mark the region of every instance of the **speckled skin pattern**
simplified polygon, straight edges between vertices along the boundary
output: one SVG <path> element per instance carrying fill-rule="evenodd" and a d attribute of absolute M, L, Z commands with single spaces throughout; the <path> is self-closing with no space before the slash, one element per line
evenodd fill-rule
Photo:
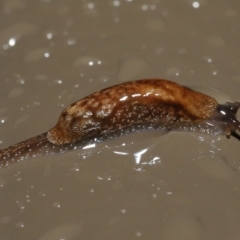
<path fill-rule="evenodd" d="M 47 132 L 21 142 L 4 149 L 0 150 L 0 168 L 10 165 L 12 163 L 39 156 L 65 152 L 76 149 L 75 147 L 87 142 L 89 138 L 97 138 L 103 136 L 110 136 L 120 131 L 130 128 L 133 132 L 139 127 L 152 124 L 156 129 L 167 130 L 175 130 L 200 132 L 215 135 L 224 134 L 228 137 L 237 129 L 240 133 L 240 124 L 236 117 L 237 112 L 240 106 L 239 102 L 222 104 L 218 104 L 216 100 L 209 96 L 192 90 L 171 81 L 158 79 L 146 79 L 127 82 L 104 89 L 90 95 L 72 104 L 62 112 L 56 126 L 51 129 Z"/>
<path fill-rule="evenodd" d="M 90 95 L 72 104 L 63 111 L 56 126 L 49 131 L 47 137 L 49 141 L 57 145 L 75 142 L 87 137 L 113 132 L 135 124 L 150 123 L 161 123 L 192 122 L 209 118 L 217 108 L 218 104 L 216 100 L 206 95 L 192 90 L 171 81 L 158 79 L 146 79 L 127 82 L 104 89 Z"/>

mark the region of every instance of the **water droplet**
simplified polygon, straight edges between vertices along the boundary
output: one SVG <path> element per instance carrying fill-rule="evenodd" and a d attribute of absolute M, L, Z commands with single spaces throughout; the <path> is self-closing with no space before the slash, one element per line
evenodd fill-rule
<path fill-rule="evenodd" d="M 93 3 L 89 3 L 88 6 L 89 9 L 93 9 L 94 8 L 94 4 Z"/>
<path fill-rule="evenodd" d="M 136 236 L 139 237 L 143 236 L 142 235 L 142 233 L 140 232 L 136 232 Z"/>
<path fill-rule="evenodd" d="M 67 41 L 67 44 L 71 46 L 71 45 L 75 45 L 76 44 L 76 40 L 72 39 L 71 39 Z"/>
<path fill-rule="evenodd" d="M 9 39 L 8 44 L 11 48 L 12 47 L 15 46 L 16 42 L 16 38 L 13 37 Z"/>
<path fill-rule="evenodd" d="M 120 2 L 117 0 L 115 0 L 113 3 L 113 5 L 117 7 L 120 6 Z"/>
<path fill-rule="evenodd" d="M 48 58 L 49 56 L 50 58 L 50 53 L 46 52 L 45 54 L 44 52 L 44 57 Z"/>
<path fill-rule="evenodd" d="M 52 33 L 47 33 L 46 35 L 47 39 L 52 39 L 53 35 Z"/>
<path fill-rule="evenodd" d="M 54 207 L 58 208 L 62 207 L 61 206 L 59 202 L 55 202 L 53 205 Z"/>
<path fill-rule="evenodd" d="M 121 211 L 120 209 L 121 213 L 125 214 L 126 213 L 126 209 L 121 209 Z"/>
<path fill-rule="evenodd" d="M 55 82 L 53 83 L 59 84 L 59 85 L 63 83 L 63 80 L 59 79 L 57 79 L 53 81 Z"/>
<path fill-rule="evenodd" d="M 20 209 L 22 212 L 25 208 L 25 206 L 21 206 Z"/>
<path fill-rule="evenodd" d="M 16 228 L 24 228 L 25 225 L 24 222 L 19 222 L 16 224 Z"/>
<path fill-rule="evenodd" d="M 193 8 L 199 8 L 200 7 L 200 3 L 198 2 L 193 2 L 192 4 Z"/>

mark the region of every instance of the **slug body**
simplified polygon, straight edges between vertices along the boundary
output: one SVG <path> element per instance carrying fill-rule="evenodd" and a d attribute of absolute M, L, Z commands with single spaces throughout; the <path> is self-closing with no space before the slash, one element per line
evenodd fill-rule
<path fill-rule="evenodd" d="M 240 131 L 240 124 L 236 118 L 236 114 L 240 105 L 239 103 L 227 103 L 223 105 L 217 103 L 215 99 L 199 92 L 194 91 L 171 81 L 158 79 L 146 79 L 127 82 L 104 89 L 90 95 L 72 104 L 63 111 L 56 125 L 46 133 L 12 146 L 6 149 L 0 150 L 0 162 L 2 163 L 12 158 L 17 159 L 25 152 L 33 151 L 38 152 L 43 146 L 47 145 L 53 148 L 59 146 L 71 144 L 83 141 L 91 137 L 106 136 L 122 130 L 139 126 L 145 129 L 150 126 L 155 129 L 168 130 L 178 130 L 203 132 L 214 135 L 225 134 L 228 138 L 236 129 Z"/>

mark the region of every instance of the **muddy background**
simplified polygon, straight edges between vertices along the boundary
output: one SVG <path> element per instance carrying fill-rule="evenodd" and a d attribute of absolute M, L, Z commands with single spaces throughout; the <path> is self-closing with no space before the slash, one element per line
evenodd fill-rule
<path fill-rule="evenodd" d="M 239 54 L 240 30 L 240 3 L 236 0 L 225 1 L 213 0 L 194 1 L 190 0 L 103 0 L 99 1 L 77 0 L 1 0 L 0 5 L 0 149 L 46 131 L 55 124 L 62 110 L 71 103 L 99 89 L 129 80 L 148 78 L 166 78 L 207 93 L 217 98 L 219 102 L 232 101 L 240 101 L 239 89 L 240 85 Z M 80 239 L 97 240 L 127 239 L 196 240 L 240 240 L 240 154 L 239 150 L 240 142 L 235 138 L 216 137 L 190 132 L 146 132 L 131 135 L 98 144 L 89 148 L 52 156 L 44 156 L 13 165 L 0 171 L 0 240 L 18 239 L 55 240 L 76 240 Z"/>

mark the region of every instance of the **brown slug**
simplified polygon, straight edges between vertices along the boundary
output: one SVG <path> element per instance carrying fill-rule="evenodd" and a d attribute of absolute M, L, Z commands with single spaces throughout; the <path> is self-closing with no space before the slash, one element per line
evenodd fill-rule
<path fill-rule="evenodd" d="M 108 136 L 127 129 L 131 131 L 148 129 L 194 131 L 215 135 L 224 134 L 228 137 L 236 130 L 240 131 L 240 123 L 236 118 L 236 114 L 240 106 L 238 102 L 234 103 L 218 104 L 214 98 L 168 80 L 156 79 L 146 79 L 127 82 L 100 90 L 72 104 L 64 110 L 60 116 L 56 126 L 51 129 L 47 132 L 14 145 L 0 151 L 0 167 L 6 166 L 13 162 L 17 162 L 30 157 L 35 157 L 39 155 L 63 152 L 68 150 L 75 149 L 78 144 L 93 138 L 97 138 L 101 136 Z"/>

